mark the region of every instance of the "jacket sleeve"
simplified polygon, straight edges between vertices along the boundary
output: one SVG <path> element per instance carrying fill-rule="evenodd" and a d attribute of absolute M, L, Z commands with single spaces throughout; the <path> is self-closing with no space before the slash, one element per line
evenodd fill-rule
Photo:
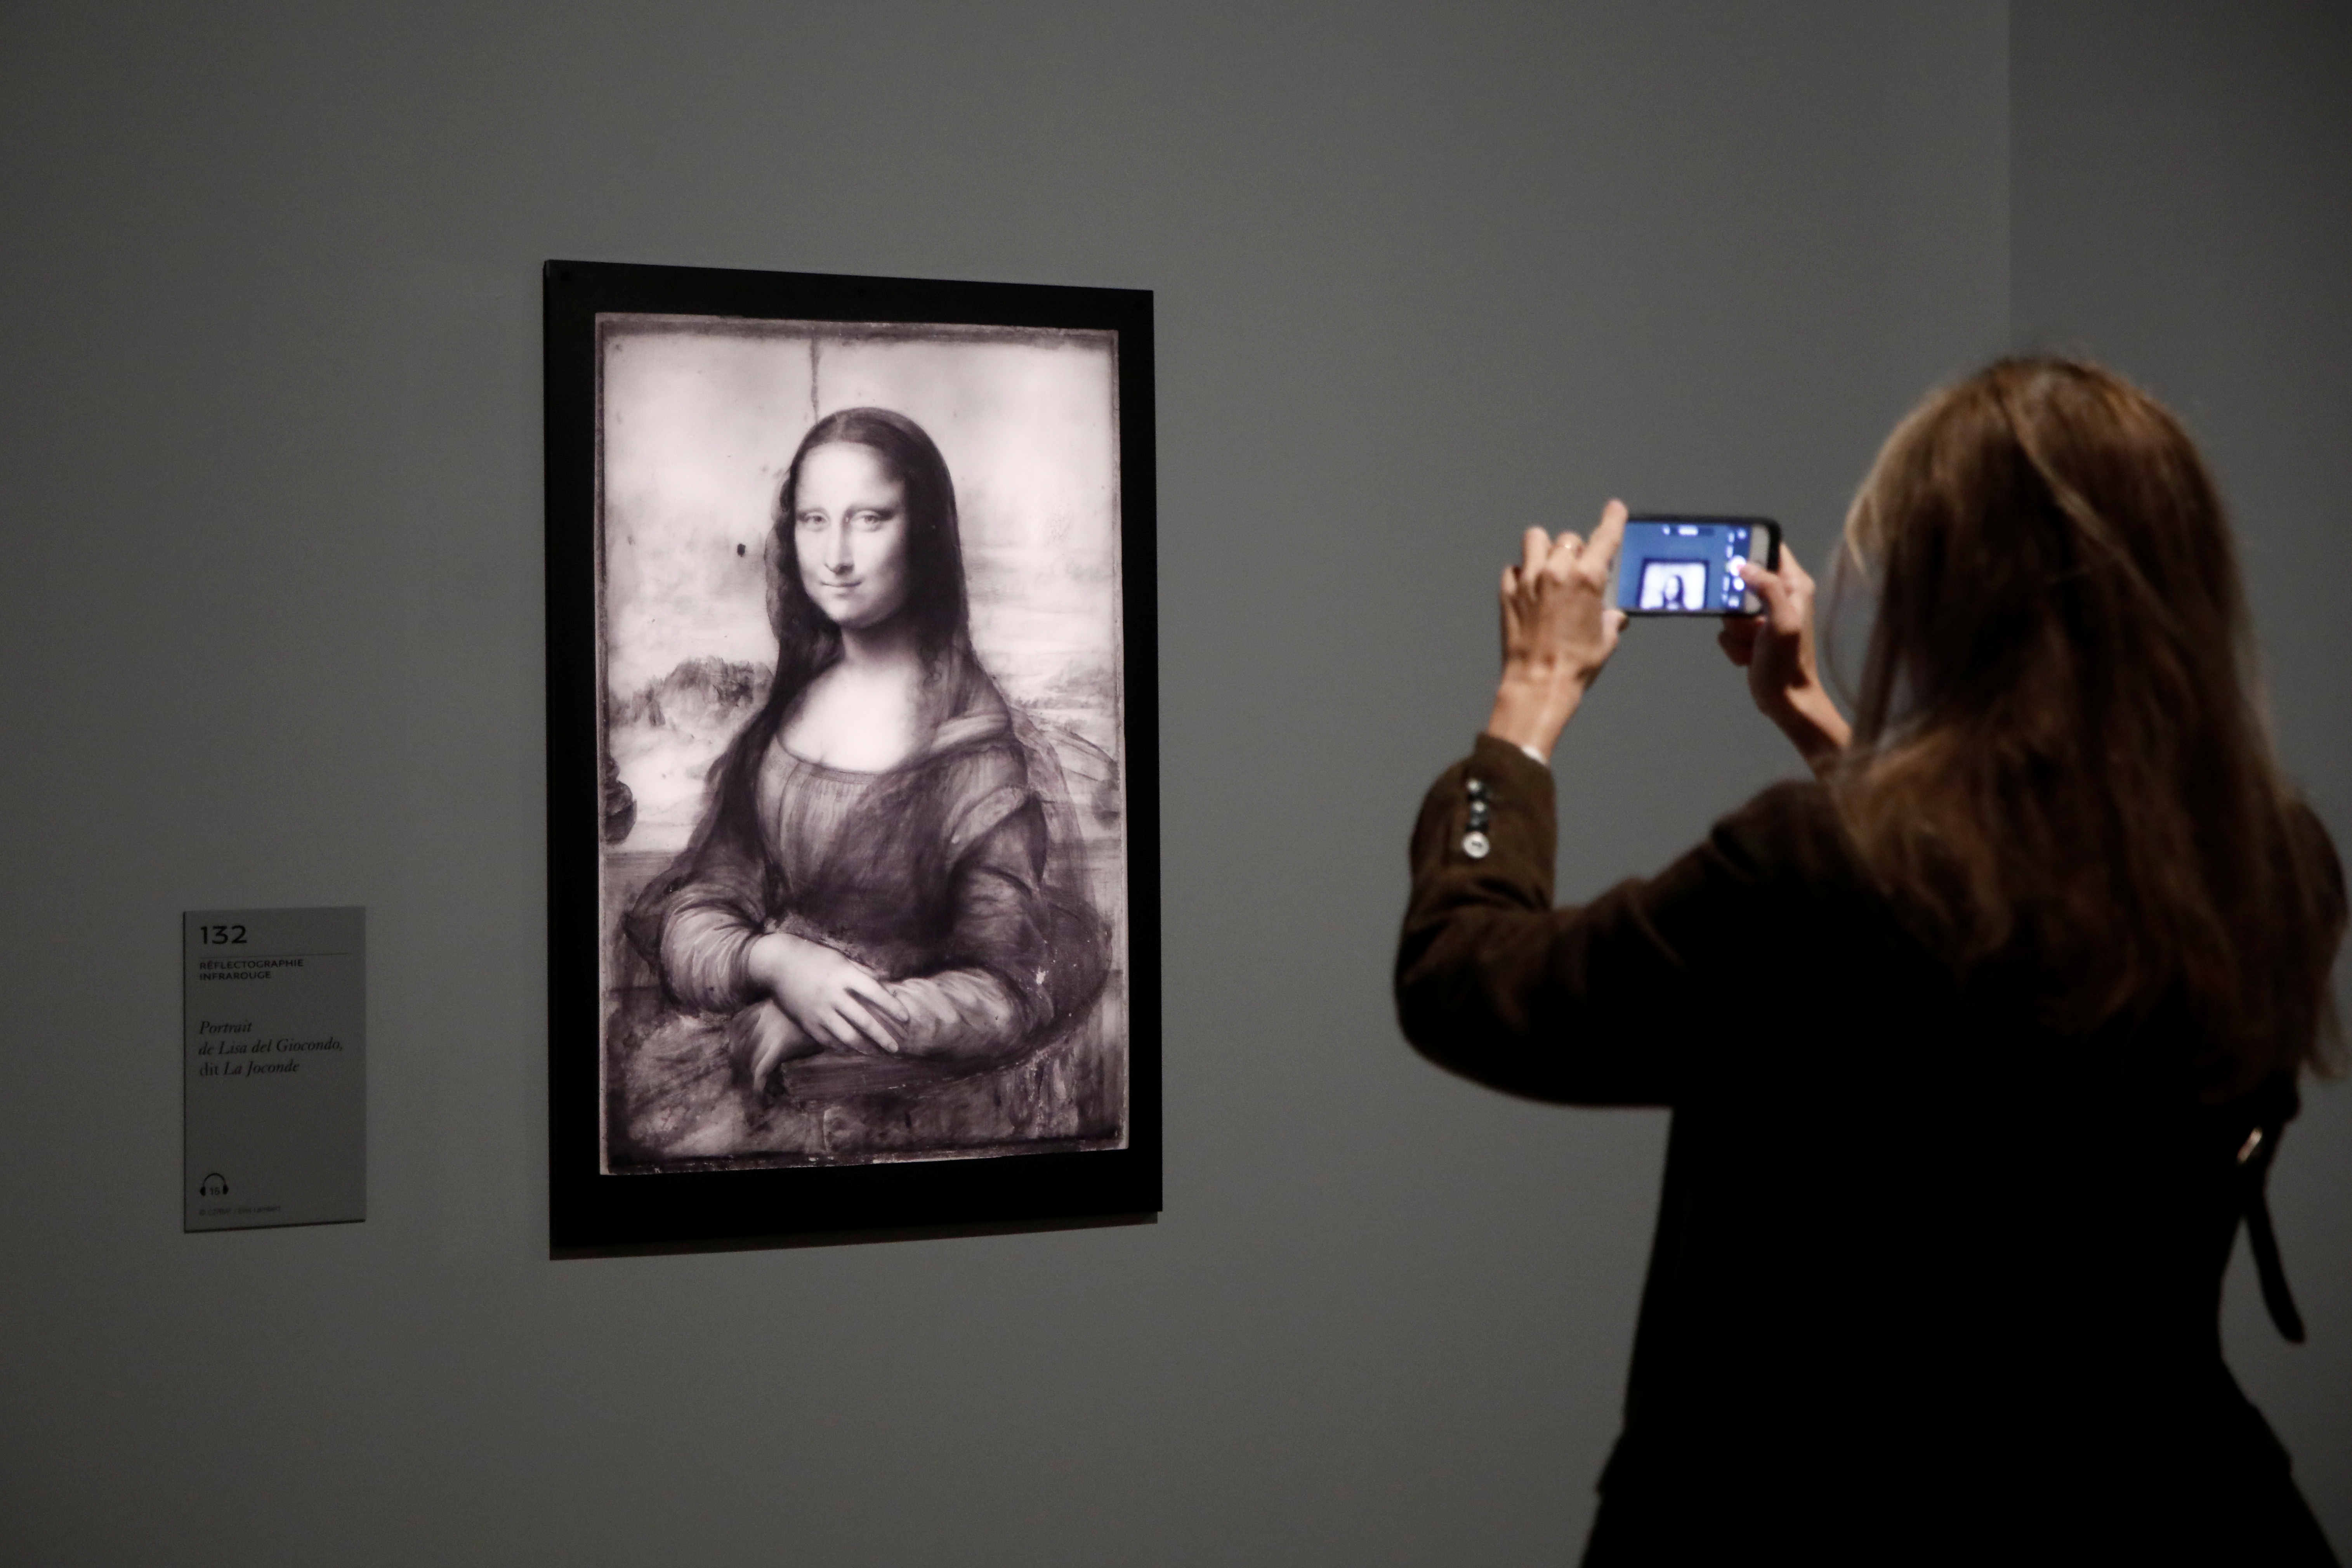
<path fill-rule="evenodd" d="M 1591 1104 L 1674 1104 L 1738 1036 L 1740 1021 L 1764 1007 L 1768 966 L 1760 956 L 1772 915 L 1771 819 L 1788 809 L 1798 785 L 1769 792 L 1656 877 L 1624 882 L 1581 907 L 1552 908 L 1555 816 L 1551 774 L 1513 746 L 1482 735 L 1471 757 L 1445 770 L 1427 794 L 1412 838 L 1412 885 L 1393 977 L 1400 1020 L 1407 1039 L 1430 1061 L 1483 1084 L 1539 1100 Z"/>

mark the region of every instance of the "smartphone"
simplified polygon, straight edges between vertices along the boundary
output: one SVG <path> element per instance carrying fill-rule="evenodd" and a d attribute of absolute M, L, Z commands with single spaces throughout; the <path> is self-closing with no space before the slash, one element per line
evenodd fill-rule
<path fill-rule="evenodd" d="M 1777 569 L 1780 534 L 1778 522 L 1763 517 L 1654 514 L 1628 517 L 1620 554 L 1616 605 L 1630 615 L 1751 614 L 1761 612 L 1761 602 L 1738 576 L 1739 562 L 1756 559 L 1768 570 Z"/>

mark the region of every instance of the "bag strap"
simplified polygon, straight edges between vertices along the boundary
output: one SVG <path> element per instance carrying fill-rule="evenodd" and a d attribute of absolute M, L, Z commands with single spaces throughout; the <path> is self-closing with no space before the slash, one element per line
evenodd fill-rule
<path fill-rule="evenodd" d="M 2272 1322 L 2287 1343 L 2305 1343 L 2305 1330 L 2285 1279 L 2266 1194 L 2267 1176 L 2285 1123 L 2298 1109 L 2294 1089 L 2289 1084 L 2284 1096 L 2263 1096 L 2269 1102 L 2236 1153 L 2241 1207 L 2265 1304 Z"/>

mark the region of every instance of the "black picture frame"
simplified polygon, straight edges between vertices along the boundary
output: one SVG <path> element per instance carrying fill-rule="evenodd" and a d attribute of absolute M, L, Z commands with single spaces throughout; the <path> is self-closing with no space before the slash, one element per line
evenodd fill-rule
<path fill-rule="evenodd" d="M 1160 1208 L 1161 1135 L 1152 297 L 1145 291 L 551 260 L 543 266 L 545 438 L 549 962 L 550 1237 L 554 1254 L 1042 1228 L 1146 1218 Z M 1118 580 L 1126 904 L 1126 1121 L 1122 1145 L 837 1163 L 618 1168 L 608 1159 L 607 1119 L 617 1113 L 604 1046 L 610 1018 L 605 946 L 620 940 L 606 897 L 605 843 L 613 812 L 606 728 L 613 697 L 605 674 L 603 353 L 600 336 L 616 317 L 1107 333 L 1115 346 Z"/>

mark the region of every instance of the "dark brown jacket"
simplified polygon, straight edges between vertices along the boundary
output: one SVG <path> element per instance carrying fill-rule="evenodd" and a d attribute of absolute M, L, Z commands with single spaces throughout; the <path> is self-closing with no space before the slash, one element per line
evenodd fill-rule
<path fill-rule="evenodd" d="M 2194 1040 L 2179 1009 L 2071 1040 L 2037 1026 L 2032 976 L 2000 970 L 1960 982 L 1864 883 L 1824 788 L 1808 782 L 1769 789 L 1655 878 L 1624 883 L 1581 907 L 1553 908 L 1554 810 L 1551 775 L 1512 747 L 1485 737 L 1429 790 L 1412 842 L 1412 889 L 1394 977 L 1404 1033 L 1432 1061 L 1496 1089 L 1569 1104 L 1672 1108 L 1664 1186 L 1617 1445 L 1587 1562 L 1739 1560 L 1777 1544 L 1799 1561 L 2196 1561 L 2331 1562 L 2277 1444 L 2222 1365 L 2217 1322 L 2221 1273 L 2294 1097 L 2291 1082 L 2220 1105 L 2200 1098 Z M 1483 845 L 1474 839 L 1472 779 L 1484 789 Z"/>

